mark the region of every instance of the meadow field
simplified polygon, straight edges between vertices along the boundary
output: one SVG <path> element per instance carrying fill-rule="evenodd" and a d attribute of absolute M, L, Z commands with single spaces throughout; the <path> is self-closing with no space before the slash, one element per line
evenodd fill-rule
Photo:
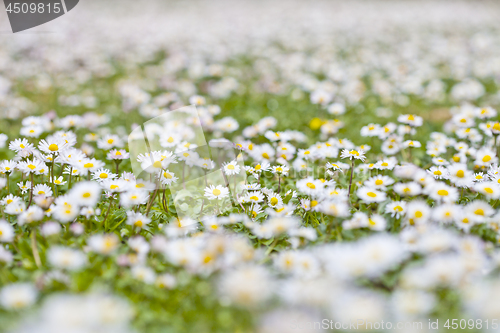
<path fill-rule="evenodd" d="M 256 333 L 379 331 L 383 332 L 500 331 L 500 91 L 500 4 L 493 1 L 158 1 L 82 1 L 74 10 L 57 20 L 23 33 L 11 34 L 4 12 L 0 16 L 0 332 L 31 333 L 127 333 L 131 332 Z"/>

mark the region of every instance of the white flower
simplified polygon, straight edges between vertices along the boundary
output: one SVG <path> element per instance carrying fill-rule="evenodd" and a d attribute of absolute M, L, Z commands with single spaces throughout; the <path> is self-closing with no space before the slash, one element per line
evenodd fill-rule
<path fill-rule="evenodd" d="M 100 234 L 94 235 L 89 237 L 87 243 L 91 250 L 102 254 L 106 255 L 110 254 L 116 250 L 119 244 L 119 238 L 114 234 Z"/>
<path fill-rule="evenodd" d="M 352 149 L 353 150 L 343 149 L 341 153 L 341 158 L 348 158 L 352 160 L 353 159 L 358 159 L 362 161 L 362 162 L 365 160 L 364 151 L 360 150 L 356 150 Z"/>
<path fill-rule="evenodd" d="M 80 182 L 75 185 L 71 190 L 69 194 L 71 200 L 74 200 L 75 204 L 80 206 L 95 207 L 100 198 L 101 194 L 101 187 L 96 182 L 90 181 L 83 181 L 85 182 Z"/>
<path fill-rule="evenodd" d="M 28 307 L 34 304 L 37 300 L 38 292 L 35 287 L 35 286 L 29 283 L 15 283 L 4 286 L 0 291 L 0 304 L 6 309 L 10 310 L 14 310 L 23 308 Z"/>
<path fill-rule="evenodd" d="M 225 174 L 229 176 L 239 174 L 240 172 L 240 166 L 238 165 L 236 160 L 233 160 L 229 162 L 224 164 L 223 165 L 223 170 Z"/>
<path fill-rule="evenodd" d="M 227 197 L 229 194 L 229 190 L 227 187 L 220 185 L 217 186 L 211 185 L 210 186 L 205 188 L 205 192 L 204 196 L 211 200 L 218 199 L 220 200 Z"/>
<path fill-rule="evenodd" d="M 64 269 L 71 271 L 75 271 L 80 269 L 84 267 L 86 263 L 86 257 L 84 253 L 78 250 L 60 246 L 53 246 L 48 250 L 47 254 L 47 258 L 51 265 L 57 268 Z"/>
<path fill-rule="evenodd" d="M 362 200 L 367 203 L 377 202 L 381 202 L 385 200 L 386 199 L 386 195 L 385 193 L 369 187 L 362 187 L 357 190 L 357 196 Z"/>
<path fill-rule="evenodd" d="M 12 242 L 13 239 L 15 234 L 14 229 L 10 223 L 4 220 L 0 220 L 0 242 Z"/>
<path fill-rule="evenodd" d="M 394 201 L 386 205 L 385 209 L 385 213 L 390 214 L 391 214 L 392 217 L 399 218 L 405 214 L 406 206 L 406 202 L 404 201 Z"/>
<path fill-rule="evenodd" d="M 140 213 L 131 211 L 127 211 L 127 224 L 137 228 L 142 229 L 146 227 L 151 221 L 151 219 L 144 215 Z"/>

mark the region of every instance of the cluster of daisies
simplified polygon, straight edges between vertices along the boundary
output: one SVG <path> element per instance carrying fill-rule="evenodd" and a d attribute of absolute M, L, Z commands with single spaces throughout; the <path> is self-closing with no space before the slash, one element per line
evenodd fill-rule
<path fill-rule="evenodd" d="M 452 4 L 405 1 L 410 10 L 398 11 L 383 2 L 360 11 L 357 4 L 321 4 L 322 8 L 292 1 L 262 3 L 242 2 L 233 6 L 199 3 L 196 11 L 176 5 L 165 12 L 142 14 L 147 8 L 133 9 L 134 21 L 118 17 L 88 20 L 87 16 L 74 17 L 73 28 L 57 35 L 35 34 L 29 40 L 10 38 L 0 48 L 0 317 L 1 328 L 15 332 L 117 332 L 149 331 L 244 332 L 291 332 L 296 325 L 314 333 L 325 317 L 344 326 L 352 320 L 368 322 L 422 322 L 426 328 L 429 319 L 470 318 L 499 319 L 500 279 L 500 135 L 498 81 L 500 74 L 499 23 L 495 10 L 465 2 Z M 196 114 L 178 120 L 164 116 L 187 105 Z"/>

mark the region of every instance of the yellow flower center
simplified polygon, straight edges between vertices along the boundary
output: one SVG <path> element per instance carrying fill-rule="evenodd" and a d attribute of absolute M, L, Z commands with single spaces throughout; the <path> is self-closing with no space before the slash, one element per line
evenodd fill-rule
<path fill-rule="evenodd" d="M 465 172 L 463 170 L 459 170 L 458 172 L 457 170 L 456 176 L 462 178 L 465 176 Z"/>
<path fill-rule="evenodd" d="M 48 148 L 49 148 L 49 150 L 53 152 L 58 151 L 58 149 L 59 149 L 57 144 L 50 144 Z"/>
<path fill-rule="evenodd" d="M 441 191 L 440 189 L 437 193 L 438 195 L 443 196 L 447 196 L 449 194 L 448 191 L 447 191 L 443 189 Z"/>
<path fill-rule="evenodd" d="M 218 189 L 214 189 L 213 191 L 213 195 L 217 196 L 221 194 L 221 191 Z"/>
<path fill-rule="evenodd" d="M 383 181 L 379 179 L 378 178 L 375 182 L 376 185 L 382 185 L 383 183 Z"/>
<path fill-rule="evenodd" d="M 228 168 L 226 169 L 233 170 L 235 169 L 234 165 L 230 164 L 226 167 Z"/>
<path fill-rule="evenodd" d="M 91 195 L 91 193 L 87 192 L 82 195 L 84 198 L 89 198 Z"/>
<path fill-rule="evenodd" d="M 102 173 L 98 176 L 102 179 L 104 179 L 108 178 L 108 177 L 107 173 Z"/>
<path fill-rule="evenodd" d="M 310 182 L 306 184 L 307 187 L 311 189 L 315 189 L 317 187 L 312 183 Z"/>
<path fill-rule="evenodd" d="M 491 156 L 487 155 L 483 157 L 482 160 L 483 162 L 487 162 L 491 160 Z"/>
<path fill-rule="evenodd" d="M 373 192 L 367 192 L 367 194 L 368 196 L 373 198 L 377 197 L 377 194 Z"/>
<path fill-rule="evenodd" d="M 276 205 L 278 203 L 278 199 L 276 197 L 273 197 L 273 199 L 272 197 L 270 201 L 271 205 L 275 206 L 273 205 Z"/>

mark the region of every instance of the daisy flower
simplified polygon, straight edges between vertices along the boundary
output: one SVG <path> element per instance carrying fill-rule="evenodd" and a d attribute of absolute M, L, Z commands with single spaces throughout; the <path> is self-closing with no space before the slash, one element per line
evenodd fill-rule
<path fill-rule="evenodd" d="M 239 174 L 240 172 L 240 166 L 238 165 L 236 160 L 233 160 L 229 162 L 223 164 L 223 170 L 225 174 L 229 176 Z"/>
<path fill-rule="evenodd" d="M 70 199 L 74 201 L 76 205 L 90 207 L 95 207 L 101 196 L 101 192 L 102 190 L 98 183 L 91 181 L 78 182 L 74 187 L 73 187 L 69 193 Z"/>
<path fill-rule="evenodd" d="M 427 172 L 431 175 L 436 179 L 448 179 L 449 177 L 449 171 L 443 166 L 432 166 Z"/>
<path fill-rule="evenodd" d="M 67 183 L 61 175 L 60 177 L 56 178 L 55 178 L 53 183 L 56 185 L 62 186 L 63 185 Z"/>
<path fill-rule="evenodd" d="M 57 155 L 66 149 L 68 146 L 66 142 L 60 139 L 54 139 L 46 141 L 47 140 L 42 139 L 39 144 L 38 147 L 41 151 L 47 154 L 50 154 Z"/>
<path fill-rule="evenodd" d="M 297 188 L 297 189 L 307 195 L 312 196 L 316 196 L 320 195 L 323 190 L 325 186 L 325 185 L 321 180 L 312 178 L 313 177 L 309 177 L 307 178 L 299 180 L 296 184 Z"/>
<path fill-rule="evenodd" d="M 365 187 L 360 187 L 357 191 L 357 196 L 363 201 L 367 203 L 379 202 L 383 202 L 386 198 L 386 194 L 385 193 L 369 187 L 363 186 Z"/>
<path fill-rule="evenodd" d="M 151 219 L 144 215 L 140 213 L 131 211 L 127 211 L 127 224 L 140 229 L 144 229 L 151 221 Z"/>
<path fill-rule="evenodd" d="M 29 173 L 34 173 L 41 168 L 43 168 L 45 164 L 41 161 L 35 158 L 34 159 L 25 161 L 22 161 L 18 163 L 17 167 L 19 170 L 27 175 L 31 174 Z"/>
<path fill-rule="evenodd" d="M 482 194 L 487 198 L 491 200 L 492 199 L 496 199 L 500 198 L 500 188 L 498 183 L 496 182 L 479 182 L 481 183 L 477 183 L 473 186 L 474 190 Z"/>
<path fill-rule="evenodd" d="M 389 214 L 393 217 L 398 219 L 405 214 L 406 205 L 406 201 L 394 201 L 386 205 L 385 209 L 385 213 Z"/>
<path fill-rule="evenodd" d="M 411 126 L 417 127 L 422 126 L 423 122 L 423 118 L 416 115 L 410 114 L 404 114 L 406 115 L 402 115 L 398 116 L 397 121 L 402 123 L 407 124 Z"/>
<path fill-rule="evenodd" d="M 126 150 L 122 149 L 114 149 L 107 153 L 107 159 L 110 160 L 120 160 L 129 159 L 130 155 Z"/>
<path fill-rule="evenodd" d="M 5 160 L 0 163 L 0 173 L 5 174 L 9 174 L 16 170 L 17 164 L 18 163 L 12 160 Z"/>
<path fill-rule="evenodd" d="M 146 203 L 149 198 L 149 193 L 143 190 L 133 189 L 134 190 L 127 191 L 120 194 L 120 205 L 127 208 L 138 205 L 146 204 Z"/>
<path fill-rule="evenodd" d="M 261 192 L 257 191 L 252 191 L 254 192 L 249 192 L 246 196 L 246 200 L 244 200 L 248 203 L 259 203 L 263 201 L 264 200 L 264 196 Z"/>
<path fill-rule="evenodd" d="M 109 170 L 104 168 L 100 168 L 93 172 L 92 177 L 93 180 L 101 181 L 107 179 L 115 179 L 117 175 L 113 173 Z"/>
<path fill-rule="evenodd" d="M 204 196 L 208 198 L 210 200 L 215 200 L 219 199 L 220 200 L 227 197 L 229 194 L 229 189 L 222 185 L 213 186 L 215 185 L 211 185 L 208 187 L 206 187 L 204 191 L 205 191 Z"/>
<path fill-rule="evenodd" d="M 437 182 L 425 189 L 425 192 L 433 199 L 438 202 L 444 202 L 449 203 L 457 201 L 459 196 L 458 190 L 454 187 L 449 186 L 441 182 Z"/>
<path fill-rule="evenodd" d="M 372 230 L 378 231 L 382 231 L 386 229 L 387 223 L 385 219 L 385 218 L 378 214 L 372 214 L 368 219 L 367 227 Z"/>
<path fill-rule="evenodd" d="M 289 167 L 288 167 L 284 165 L 280 165 L 276 166 L 273 166 L 271 172 L 274 174 L 285 176 L 287 176 L 289 172 Z"/>
<path fill-rule="evenodd" d="M 437 206 L 432 210 L 432 214 L 433 220 L 439 223 L 449 224 L 454 222 L 458 218 L 462 215 L 462 207 L 458 205 L 454 204 L 443 204 L 438 206 Z"/>
<path fill-rule="evenodd" d="M 353 150 L 343 149 L 341 153 L 341 158 L 346 159 L 344 158 L 348 158 L 352 160 L 355 159 L 361 160 L 362 162 L 365 160 L 364 151 L 360 150 L 356 150 L 352 149 Z"/>
<path fill-rule="evenodd" d="M 474 163 L 479 166 L 488 166 L 494 163 L 498 163 L 498 159 L 494 151 L 488 148 L 484 147 L 477 151 L 475 157 L 476 159 Z"/>
<path fill-rule="evenodd" d="M 406 211 L 405 219 L 408 224 L 412 226 L 426 223 L 429 219 L 431 215 L 431 210 L 425 202 L 421 200 L 415 200 L 408 203 Z"/>
<path fill-rule="evenodd" d="M 29 143 L 28 139 L 22 138 L 24 139 L 14 139 L 16 140 L 10 142 L 9 145 L 9 149 L 14 151 L 18 153 L 22 151 L 29 151 L 30 153 L 30 155 L 34 148 L 33 144 Z"/>
<path fill-rule="evenodd" d="M 454 184 L 459 187 L 468 187 L 472 184 L 473 180 L 473 176 L 472 172 L 468 170 L 466 164 L 458 163 L 453 163 L 447 167 L 448 172 L 450 181 Z"/>
<path fill-rule="evenodd" d="M 387 176 L 382 175 L 379 175 L 372 177 L 365 181 L 364 184 L 365 186 L 381 190 L 385 190 L 386 188 L 394 183 L 393 179 Z"/>
<path fill-rule="evenodd" d="M 53 193 L 51 188 L 48 186 L 44 184 L 37 184 L 33 189 L 33 195 L 39 195 L 52 196 Z"/>
<path fill-rule="evenodd" d="M 120 243 L 118 237 L 114 234 L 100 234 L 94 235 L 89 237 L 87 243 L 90 249 L 95 252 L 105 255 L 108 255 L 114 252 L 118 247 Z"/>
<path fill-rule="evenodd" d="M 170 170 L 166 170 L 161 172 L 160 181 L 163 184 L 169 186 L 173 183 L 177 182 L 178 178 L 173 174 L 175 173 L 168 171 Z"/>

